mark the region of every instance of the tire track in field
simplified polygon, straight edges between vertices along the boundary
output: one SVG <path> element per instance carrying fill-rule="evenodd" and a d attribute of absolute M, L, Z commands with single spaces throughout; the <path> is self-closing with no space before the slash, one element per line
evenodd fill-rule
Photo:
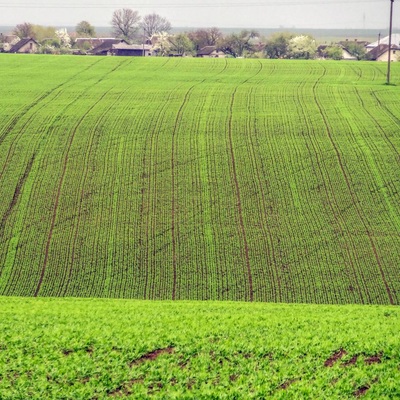
<path fill-rule="evenodd" d="M 365 304 L 359 281 L 357 278 L 357 270 L 355 266 L 356 257 L 353 262 L 353 254 L 356 254 L 356 247 L 347 228 L 336 197 L 334 187 L 326 167 L 324 163 L 320 161 L 319 155 L 322 151 L 318 141 L 313 140 L 313 136 L 309 136 L 312 152 L 307 140 L 305 140 L 305 144 L 312 161 L 315 157 L 317 168 L 322 179 L 322 186 L 324 190 L 327 202 L 322 201 L 323 207 L 329 213 L 326 215 L 332 215 L 335 222 L 334 234 L 338 236 L 338 233 L 341 235 L 348 238 L 353 251 L 353 253 L 346 240 L 342 245 L 348 258 L 353 275 L 353 279 L 349 279 L 351 291 L 353 291 L 352 284 L 355 279 L 359 295 L 363 304 Z M 299 105 L 302 110 L 302 115 L 306 117 L 307 113 L 302 101 L 299 101 Z M 358 272 L 365 287 L 365 278 L 361 268 Z M 317 177 L 316 168 L 312 162 L 312 170 Z M 305 118 L 305 124 L 308 128 L 308 120 Z M 324 292 L 329 293 L 326 289 L 324 284 Z M 364 290 L 368 297 L 369 297 L 368 291 Z M 345 72 L 344 71 L 340 74 L 344 76 Z M 302 85 L 303 88 L 306 85 Z M 336 228 L 339 232 L 337 233 Z"/>
<path fill-rule="evenodd" d="M 38 284 L 33 297 L 37 297 L 42 285 L 47 266 L 49 255 L 50 246 L 52 239 L 55 223 L 58 211 L 58 207 L 62 188 L 64 182 L 67 169 L 67 165 L 69 160 L 69 154 L 77 131 L 79 127 L 88 114 L 101 102 L 112 89 L 112 88 L 107 91 L 94 103 L 85 112 L 79 119 L 77 123 L 72 131 L 67 147 L 66 152 L 63 163 L 61 175 L 58 186 L 57 191 L 52 217 L 50 229 L 48 236 L 47 243 L 46 241 L 45 255 L 43 264 Z M 128 60 L 119 64 L 115 67 L 109 72 L 101 77 L 93 86 L 97 85 L 107 77 L 110 73 L 114 72 L 124 65 Z"/>
<path fill-rule="evenodd" d="M 15 115 L 2 131 L 4 132 L 2 135 L 0 131 L 0 145 L 1 145 L 8 133 L 12 132 L 13 127 L 17 121 L 29 111 L 37 106 L 49 97 L 56 91 L 74 80 L 78 76 L 83 73 L 87 71 L 97 64 L 103 60 L 98 60 L 83 70 L 78 72 L 67 80 L 61 83 L 55 87 L 49 90 L 40 96 L 32 103 L 26 105 L 18 115 Z M 40 106 L 34 113 L 33 111 L 31 115 L 27 120 L 20 129 L 11 143 L 8 151 L 7 156 L 0 173 L 0 181 L 10 161 L 11 156 L 14 152 L 13 150 L 20 137 L 24 134 L 26 128 L 32 121 L 36 116 L 39 111 L 46 107 L 47 103 Z M 53 101 L 59 97 L 62 93 L 62 90 L 55 95 L 55 97 L 50 101 Z"/>
<path fill-rule="evenodd" d="M 16 251 L 19 246 L 19 238 L 11 249 L 11 253 L 14 253 L 14 255 L 8 254 L 6 256 L 8 260 L 13 260 L 11 261 L 14 266 L 15 261 L 15 257 Z M 34 153 L 36 158 L 40 158 L 40 153 L 42 153 L 41 147 L 44 139 L 41 139 L 38 144 L 35 144 Z M 12 273 L 12 280 L 10 285 L 15 283 L 19 281 L 19 278 L 21 274 L 21 270 L 19 268 L 17 271 L 13 270 Z M 27 181 L 33 181 L 29 183 L 33 184 L 37 174 L 37 170 L 36 173 L 29 174 L 24 185 L 25 186 L 27 185 Z M 17 218 L 21 221 L 25 219 L 26 214 L 25 207 L 19 210 L 20 215 L 22 212 L 23 216 L 19 218 L 17 213 Z M 22 228 L 16 231 L 14 226 L 12 236 L 13 238 L 18 237 L 20 232 Z M 72 104 L 73 104 L 76 98 L 69 103 L 67 107 L 64 107 L 60 114 L 65 110 Z M 9 239 L 9 246 L 10 244 L 12 239 Z M 56 98 L 59 96 L 61 92 L 55 97 Z M 10 247 L 7 252 L 10 253 Z M 25 206 L 26 208 L 26 203 Z"/>
<path fill-rule="evenodd" d="M 189 88 L 184 97 L 184 99 L 179 109 L 176 117 L 172 135 L 171 164 L 171 184 L 172 188 L 171 199 L 171 206 L 172 210 L 171 215 L 171 223 L 172 245 L 173 276 L 173 283 L 172 300 L 176 300 L 177 276 L 177 265 L 176 242 L 176 224 L 175 211 L 176 207 L 175 180 L 175 137 L 178 130 L 179 123 L 182 118 L 184 108 L 187 103 L 194 88 L 198 85 L 204 82 L 206 79 L 193 85 Z M 226 70 L 228 64 L 226 60 L 225 61 L 224 68 L 216 74 L 215 73 L 214 77 L 222 73 Z M 251 300 L 253 296 L 252 289 L 252 282 L 251 284 Z M 259 71 L 254 75 L 255 76 L 260 72 L 262 68 L 262 63 Z M 253 76 L 245 80 L 242 84 L 246 82 L 253 77 Z M 251 274 L 249 279 L 252 281 Z"/>
<path fill-rule="evenodd" d="M 237 207 L 239 219 L 240 229 L 244 247 L 245 255 L 245 259 L 247 270 L 248 279 L 249 287 L 249 298 L 252 303 L 253 299 L 253 284 L 252 273 L 250 263 L 248 242 L 244 224 L 243 215 L 242 205 L 241 194 L 238 182 L 236 164 L 233 147 L 232 131 L 233 109 L 235 97 L 238 87 L 237 85 L 232 95 L 229 110 L 230 110 L 230 114 L 228 122 L 228 129 L 229 147 L 231 159 L 231 164 L 236 195 L 237 201 Z"/>
<path fill-rule="evenodd" d="M 177 133 L 180 121 L 182 120 L 182 117 L 185 106 L 189 100 L 190 96 L 193 91 L 195 87 L 201 84 L 208 79 L 204 79 L 199 82 L 192 85 L 187 91 L 185 95 L 182 103 L 177 113 L 172 134 L 171 162 L 171 184 L 172 188 L 171 199 L 171 224 L 172 246 L 173 275 L 173 281 L 172 300 L 176 300 L 177 276 L 177 266 L 176 243 L 176 224 L 175 211 L 176 207 L 175 180 L 175 152 L 176 154 L 175 145 L 175 137 Z M 226 70 L 227 66 L 227 61 L 225 60 L 224 68 L 212 77 L 214 77 L 222 73 Z"/>
<path fill-rule="evenodd" d="M 13 126 L 14 126 L 16 121 L 27 112 L 37 105 L 47 97 L 51 95 L 55 91 L 73 80 L 78 76 L 91 68 L 103 60 L 101 59 L 91 64 L 86 68 L 78 72 L 74 75 L 69 78 L 65 81 L 48 90 L 31 103 L 23 106 L 11 118 L 8 123 L 5 124 L 0 132 L 0 144 L 2 143 L 6 135 L 11 131 Z"/>
<path fill-rule="evenodd" d="M 27 119 L 23 125 L 16 134 L 16 135 L 9 147 L 6 158 L 3 164 L 2 170 L 0 172 L 0 181 L 5 171 L 9 164 L 13 154 L 14 154 L 14 149 L 16 146 L 18 141 L 24 134 L 26 129 L 34 119 L 36 115 L 35 113 L 31 113 L 33 114 Z M 55 95 L 52 100 L 56 100 L 62 93 L 62 91 L 61 91 Z M 35 112 L 38 112 L 45 107 L 46 107 L 47 103 L 45 103 Z"/>
<path fill-rule="evenodd" d="M 150 193 L 155 193 L 156 189 L 156 184 L 151 181 L 152 174 L 154 173 L 154 181 L 156 181 L 156 172 L 153 171 L 153 154 L 154 142 L 156 142 L 155 138 L 158 132 L 160 118 L 158 118 L 155 125 L 154 129 L 151 131 L 149 147 L 149 160 L 146 159 L 146 155 L 147 141 L 143 150 L 142 167 L 144 176 L 146 173 L 146 164 L 149 165 L 148 171 L 147 196 L 147 202 L 146 199 L 145 190 L 143 187 L 141 192 L 140 215 L 143 220 L 144 209 L 147 207 L 147 216 L 145 226 L 145 239 L 146 237 L 145 256 L 146 267 L 144 270 L 144 289 L 143 298 L 146 299 L 148 294 L 149 269 L 150 247 L 150 242 L 149 238 L 150 226 L 152 220 L 155 221 L 154 214 L 154 207 L 151 206 L 152 200 Z M 170 91 L 168 98 L 162 105 L 160 111 L 156 113 L 160 116 L 164 114 L 175 91 Z M 150 287 L 151 291 L 154 295 L 154 287 Z M 154 158 L 156 159 L 157 154 L 154 149 Z M 152 218 L 150 218 L 150 208 L 152 211 Z M 152 224 L 151 226 L 155 231 L 155 228 Z M 152 281 L 154 286 L 155 278 Z M 154 191 L 152 191 L 152 185 Z"/>
<path fill-rule="evenodd" d="M 357 76 L 357 83 L 362 77 L 362 71 L 360 67 L 351 66 L 351 68 L 356 76 Z"/>
<path fill-rule="evenodd" d="M 41 287 L 46 269 L 49 255 L 50 244 L 52 239 L 55 223 L 57 215 L 60 196 L 66 173 L 70 150 L 78 128 L 81 124 L 84 119 L 97 104 L 109 93 L 110 90 L 103 94 L 83 115 L 79 120 L 72 132 L 67 146 L 66 155 L 63 162 L 61 177 L 59 183 L 56 196 L 55 205 L 54 205 L 51 223 L 50 230 L 47 241 L 45 251 L 45 256 L 39 281 L 33 297 L 37 297 Z"/>
<path fill-rule="evenodd" d="M 369 157 L 365 153 L 365 158 L 374 177 L 377 182 L 381 188 L 385 188 L 383 191 L 385 201 L 390 213 L 391 217 L 391 222 L 394 223 L 394 228 L 397 228 L 399 220 L 393 207 L 388 195 L 386 188 L 388 184 L 385 180 L 383 175 L 379 167 L 376 163 L 374 157 Z M 393 150 L 397 157 L 398 164 L 400 160 L 399 153 L 394 145 L 390 140 L 387 135 L 385 129 L 382 128 L 379 123 L 371 112 L 365 107 L 364 102 L 357 88 L 354 88 L 357 97 L 363 109 L 374 122 L 379 131 Z M 373 141 L 371 141 L 371 146 L 362 136 L 362 140 L 367 147 L 368 148 L 374 147 L 380 154 Z"/>
<path fill-rule="evenodd" d="M 376 65 L 372 66 L 374 67 L 374 70 L 378 71 L 378 76 L 379 74 L 382 78 L 386 78 L 386 72 L 382 71 L 382 69 L 381 69 Z"/>
<path fill-rule="evenodd" d="M 40 159 L 41 147 L 44 139 L 39 139 L 38 143 L 34 143 L 34 149 L 33 149 L 35 157 L 36 158 Z M 20 274 L 20 270 L 16 271 L 13 271 L 12 279 L 12 283 L 18 282 Z M 36 172 L 29 175 L 26 179 L 30 181 L 34 180 L 37 174 L 37 170 Z M 22 137 L 23 135 L 24 127 L 28 126 L 30 121 L 33 117 L 30 117 L 29 121 L 25 123 L 23 128 L 21 128 L 20 132 Z M 61 111 L 53 117 L 58 115 L 66 109 L 77 100 L 75 99 L 69 103 L 67 107 L 64 107 L 62 111 Z M 62 89 L 61 91 L 57 93 L 54 97 L 50 100 L 53 101 L 59 97 L 63 93 Z M 14 253 L 19 245 L 19 239 L 14 247 Z M 44 108 L 47 104 L 47 101 L 45 104 L 41 105 L 40 109 Z M 13 230 L 13 236 L 17 234 Z M 14 264 L 15 260 L 13 258 L 12 263 Z M 26 213 L 24 210 L 24 216 Z M 30 175 L 34 175 L 33 177 Z M 78 75 L 80 74 L 75 74 Z"/>
<path fill-rule="evenodd" d="M 331 180 L 327 171 L 323 164 L 320 160 L 319 155 L 321 151 L 318 141 L 314 141 L 311 135 L 309 135 L 309 142 L 305 139 L 305 144 L 312 161 L 315 156 L 316 166 L 322 179 L 322 186 L 327 200 L 327 204 L 330 210 L 330 213 L 324 201 L 322 203 L 325 210 L 333 216 L 337 226 L 343 236 L 349 238 L 349 241 L 355 255 L 356 253 L 356 248 L 351 236 L 346 228 L 346 225 L 343 217 L 341 213 L 337 211 L 339 208 Z M 344 241 L 343 245 L 346 252 L 351 269 L 355 278 L 357 277 L 356 268 L 353 259 L 351 250 L 347 241 Z M 362 303 L 365 303 L 363 296 L 364 293 L 361 289 L 358 279 L 356 279 L 356 283 L 359 295 Z M 360 277 L 365 289 L 365 293 L 369 296 L 368 292 L 365 285 L 365 278 L 361 268 L 359 268 Z M 304 118 L 308 113 L 303 105 L 303 101 L 300 100 L 298 103 L 302 111 Z M 312 169 L 315 175 L 318 176 L 313 162 L 312 165 Z M 308 120 L 305 118 L 305 126 L 308 126 Z M 332 196 L 332 201 L 331 203 L 329 192 Z M 300 89 L 304 88 L 304 84 L 299 88 Z M 299 98 L 303 97 L 299 94 Z M 328 191 L 328 184 L 330 189 Z M 310 147 L 311 143 L 312 150 Z"/>
<path fill-rule="evenodd" d="M 399 128 L 400 128 L 400 118 L 395 115 L 378 97 L 375 92 L 375 91 L 371 90 L 370 93 L 375 99 L 381 108 L 396 122 Z M 379 129 L 385 137 L 387 141 L 390 145 L 396 154 L 397 156 L 397 161 L 400 162 L 400 154 L 396 147 L 387 135 L 385 131 L 379 124 L 373 116 L 372 113 L 368 112 L 367 109 L 365 109 L 372 118 L 376 121 L 378 126 L 379 126 Z"/>
<path fill-rule="evenodd" d="M 343 246 L 347 254 L 348 260 L 354 277 L 357 278 L 357 270 L 354 263 L 352 254 L 356 254 L 357 252 L 356 246 L 349 231 L 346 227 L 344 216 L 335 210 L 340 210 L 336 197 L 334 194 L 335 190 L 324 165 L 320 160 L 318 154 L 321 150 L 317 150 L 318 144 L 315 145 L 311 139 L 312 152 L 308 143 L 305 143 L 310 156 L 315 156 L 316 164 L 322 178 L 322 186 L 324 190 L 328 205 L 332 215 L 343 238 L 348 240 L 348 243 L 345 239 Z M 366 280 L 362 268 L 359 268 L 358 271 L 365 290 L 364 292 L 361 289 L 359 280 L 356 278 L 356 284 L 362 304 L 365 304 L 364 295 L 365 292 L 369 302 L 371 301 L 369 294 L 366 288 L 365 282 Z M 332 196 L 332 201 L 331 203 L 329 192 Z M 323 201 L 323 206 L 326 210 L 327 208 Z M 313 165 L 314 174 L 316 171 Z M 325 180 L 324 176 L 326 176 L 327 183 Z"/>
<path fill-rule="evenodd" d="M 26 167 L 24 173 L 20 178 L 14 191 L 13 197 L 7 209 L 0 222 L 0 237 L 3 236 L 4 231 L 6 223 L 14 208 L 17 203 L 22 189 L 27 179 L 32 168 L 32 167 L 36 154 L 34 153 L 31 158 Z"/>
<path fill-rule="evenodd" d="M 268 237 L 270 246 L 267 247 L 267 251 L 268 257 L 273 263 L 274 279 L 277 285 L 277 289 L 278 295 L 276 294 L 276 290 L 275 285 L 270 285 L 273 290 L 273 295 L 276 301 L 282 301 L 282 295 L 281 284 L 276 268 L 276 256 L 274 247 L 273 243 L 273 239 L 271 230 L 267 228 L 267 226 L 262 223 L 261 225 L 261 229 L 265 237 Z M 250 143 L 250 151 L 252 158 L 258 184 L 259 192 L 261 195 L 261 200 L 264 219 L 268 222 L 268 218 L 266 218 L 269 212 L 266 197 L 263 188 L 263 186 L 259 168 L 257 166 L 257 156 L 255 152 L 255 148 L 259 146 L 254 143 L 252 132 L 250 126 L 248 126 L 248 135 Z M 252 98 L 254 89 L 252 88 L 248 94 L 248 98 L 247 105 L 248 115 L 251 115 L 251 98 Z M 273 74 L 276 68 L 274 63 L 270 74 Z M 261 163 L 261 169 L 266 177 L 263 164 Z M 254 128 L 255 132 L 257 132 L 257 128 L 255 125 Z M 250 125 L 250 121 L 248 121 L 248 125 Z"/>
<path fill-rule="evenodd" d="M 192 92 L 196 84 L 190 87 L 186 93 L 177 114 L 172 134 L 171 164 L 171 187 L 172 185 L 171 204 L 172 211 L 171 220 L 172 246 L 173 275 L 173 283 L 172 300 L 176 300 L 177 273 L 177 266 L 176 243 L 176 234 L 175 211 L 176 207 L 175 190 L 175 149 L 175 138 L 178 128 L 180 121 L 181 121 L 184 108 L 189 99 Z"/>
<path fill-rule="evenodd" d="M 239 219 L 239 224 L 244 248 L 245 260 L 247 272 L 249 288 L 249 299 L 251 303 L 254 300 L 253 285 L 253 279 L 249 253 L 249 246 L 244 221 L 243 215 L 242 198 L 238 180 L 236 161 L 234 153 L 233 136 L 233 112 L 235 100 L 235 97 L 239 87 L 258 75 L 263 70 L 263 65 L 259 60 L 260 67 L 258 71 L 253 75 L 237 85 L 232 93 L 229 108 L 228 131 L 229 147 L 229 151 L 231 158 L 231 163 L 232 175 L 236 194 L 238 215 Z"/>
<path fill-rule="evenodd" d="M 78 207 L 77 216 L 77 221 L 75 229 L 73 234 L 73 238 L 71 254 L 70 265 L 68 276 L 65 289 L 63 290 L 63 294 L 59 294 L 58 296 L 65 296 L 69 287 L 72 275 L 76 249 L 78 234 L 80 226 L 81 218 L 81 212 L 87 178 L 88 176 L 88 168 L 86 167 L 83 174 L 82 182 L 80 186 L 82 187 L 81 191 L 80 200 Z M 100 118 L 96 122 L 93 128 L 93 134 L 90 139 L 89 146 L 87 150 L 85 159 L 89 158 L 91 154 L 93 146 L 93 136 L 96 130 L 100 123 L 104 120 L 108 113 L 112 108 L 121 98 L 133 85 L 129 85 L 119 95 L 109 106 L 102 114 Z M 64 284 L 65 278 L 60 286 L 62 288 Z"/>
<path fill-rule="evenodd" d="M 143 217 L 145 208 L 147 211 L 146 223 L 142 223 L 140 230 L 145 226 L 144 233 L 145 239 L 140 239 L 140 246 L 143 246 L 144 240 L 146 241 L 145 249 L 142 253 L 144 257 L 148 267 L 150 266 L 149 261 L 151 261 L 150 248 L 150 242 L 149 231 L 155 231 L 155 224 L 156 218 L 154 218 L 156 207 L 153 200 L 150 195 L 145 196 L 146 190 L 142 187 L 141 192 L 140 206 L 139 210 L 141 218 Z M 157 170 L 152 168 L 153 148 L 158 148 L 153 144 L 157 142 L 155 138 L 158 128 L 154 128 L 151 132 L 150 137 L 150 144 L 144 146 L 142 161 L 143 179 L 148 178 L 147 187 L 147 193 L 155 193 L 157 188 L 156 183 Z M 174 215 L 171 217 L 173 229 L 167 229 L 171 231 L 172 241 L 172 246 L 173 260 L 174 282 L 173 297 L 176 298 L 177 274 L 176 237 L 178 236 L 176 232 L 175 213 L 176 206 L 175 203 L 175 185 L 173 185 L 172 194 L 173 200 L 171 200 L 172 208 Z M 147 268 L 144 268 L 144 298 L 148 298 L 150 293 L 150 298 L 154 298 L 156 275 L 155 269 L 151 271 Z M 177 114 L 172 136 L 174 136 L 178 130 L 179 122 L 182 118 L 183 113 L 186 103 L 189 99 L 187 98 L 180 107 Z M 158 114 L 163 115 L 169 104 L 170 99 L 180 86 L 174 88 L 174 90 L 170 92 L 167 99 L 162 106 Z M 148 160 L 146 160 L 146 149 L 149 148 L 150 155 Z M 194 89 L 194 87 L 204 82 L 207 79 L 203 79 L 201 82 L 197 82 L 190 90 Z M 146 162 L 149 163 L 148 174 L 146 172 Z M 160 66 L 159 70 L 169 62 L 167 61 Z M 190 97 L 190 93 L 186 93 L 185 97 Z M 174 138 L 172 137 L 172 146 L 174 146 Z M 173 172 L 172 180 L 176 179 Z M 149 288 L 149 281 L 153 283 Z M 159 126 L 159 122 L 156 122 L 156 127 Z M 142 261 L 142 256 L 140 255 L 139 260 Z M 218 71 L 217 75 L 224 71 Z M 153 151 L 157 154 L 157 150 Z M 176 164 L 174 159 L 173 164 Z M 171 167 L 171 170 L 176 167 Z"/>
<path fill-rule="evenodd" d="M 28 104 L 22 107 L 19 112 L 17 111 L 7 124 L 5 124 L 0 132 L 0 145 L 4 140 L 7 135 L 13 128 L 13 127 L 18 120 L 29 111 L 40 103 L 48 97 L 57 90 L 66 85 L 75 79 L 76 77 L 90 69 L 97 64 L 103 60 L 99 60 L 91 64 L 86 68 L 78 72 L 74 75 L 69 78 L 65 81 L 50 89 L 41 95 L 31 103 Z M 43 105 L 39 110 L 43 108 Z"/>
<path fill-rule="evenodd" d="M 320 114 L 323 120 L 327 135 L 332 146 L 335 152 L 336 157 L 346 185 L 356 211 L 358 216 L 364 227 L 366 233 L 369 239 L 370 244 L 380 272 L 381 277 L 383 282 L 391 305 L 395 305 L 394 300 L 385 275 L 380 258 L 378 254 L 375 242 L 374 242 L 372 234 L 369 230 L 366 224 L 363 216 L 357 205 L 357 200 L 356 196 L 351 188 L 350 179 L 348 175 L 344 166 L 342 158 L 339 150 L 333 138 L 331 130 L 326 116 L 320 103 L 318 99 L 317 92 L 317 87 L 320 81 L 326 74 L 326 69 L 323 65 L 323 73 L 316 81 L 313 86 L 314 100 L 318 108 Z"/>
<path fill-rule="evenodd" d="M 12 240 L 18 236 L 21 231 L 21 225 L 20 223 L 22 220 L 21 216 L 22 212 L 16 214 L 16 220 L 12 228 L 11 238 L 8 239 L 8 243 L 4 261 L 0 274 L 1 280 L 5 283 L 0 285 L 1 289 L 0 290 L 3 295 L 10 293 L 11 279 L 12 274 L 17 275 L 17 278 L 19 278 L 21 270 L 18 268 L 16 272 L 14 271 L 15 257 L 18 247 L 19 240 Z M 31 196 L 31 191 L 27 182 L 31 172 L 36 155 L 35 152 L 26 167 L 23 175 L 20 179 L 15 190 L 13 200 L 10 204 L 9 209 L 9 215 L 6 214 L 3 222 L 5 226 L 6 221 L 13 210 L 14 206 L 19 202 L 19 206 L 22 210 L 26 210 L 26 202 L 23 200 Z M 15 224 L 19 228 L 15 234 Z"/>
<path fill-rule="evenodd" d="M 176 300 L 177 274 L 176 238 L 177 236 L 175 218 L 175 211 L 176 207 L 175 202 L 175 150 L 175 142 L 174 138 L 178 130 L 180 120 L 181 120 L 185 106 L 189 99 L 191 93 L 195 87 L 203 83 L 206 79 L 203 80 L 194 84 L 186 93 L 182 104 L 179 109 L 176 117 L 172 135 L 171 164 L 172 183 L 171 202 L 171 226 L 173 270 L 173 282 L 172 299 Z M 149 243 L 148 230 L 149 222 L 146 225 L 146 236 L 147 240 L 146 259 L 149 260 Z M 151 180 L 152 175 L 150 170 L 149 176 L 148 189 L 150 194 L 152 185 Z M 214 77 L 224 72 L 227 67 L 227 62 L 224 63 L 224 68 L 212 77 Z M 153 190 L 155 193 L 156 187 L 156 172 L 154 172 L 154 179 Z M 151 289 L 153 298 L 154 296 L 154 291 L 155 273 L 152 280 L 153 286 Z M 163 108 L 163 111 L 167 106 L 169 100 L 174 92 L 171 92 Z M 155 218 L 153 217 L 152 230 L 155 231 Z M 147 202 L 148 209 L 150 209 L 150 195 Z M 142 196 L 142 203 L 141 210 L 144 206 L 144 196 Z M 145 290 L 145 299 L 147 294 L 147 283 L 146 283 Z M 146 268 L 146 282 L 148 281 L 148 272 Z M 153 216 L 155 212 L 155 206 L 152 207 Z M 152 142 L 151 146 L 153 146 L 153 138 Z M 148 222 L 150 217 L 148 216 Z"/>

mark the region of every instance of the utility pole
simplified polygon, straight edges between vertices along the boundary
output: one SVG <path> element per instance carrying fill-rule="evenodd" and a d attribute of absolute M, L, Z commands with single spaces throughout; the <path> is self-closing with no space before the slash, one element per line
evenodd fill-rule
<path fill-rule="evenodd" d="M 391 1 L 390 14 L 389 36 L 389 41 L 388 58 L 387 77 L 387 85 L 391 84 L 390 83 L 390 75 L 391 61 L 391 57 L 392 37 L 392 31 L 393 11 L 393 6 L 394 0 L 389 0 Z"/>
<path fill-rule="evenodd" d="M 143 27 L 143 41 L 142 54 L 143 58 L 145 55 L 145 27 Z"/>

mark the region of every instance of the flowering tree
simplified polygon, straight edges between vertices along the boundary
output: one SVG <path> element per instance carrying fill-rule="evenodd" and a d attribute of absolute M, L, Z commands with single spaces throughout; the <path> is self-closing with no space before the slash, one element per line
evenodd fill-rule
<path fill-rule="evenodd" d="M 289 55 L 294 58 L 310 59 L 315 57 L 317 49 L 317 47 L 315 39 L 308 35 L 300 35 L 296 36 L 289 40 L 288 51 Z"/>
<path fill-rule="evenodd" d="M 152 48 L 151 50 L 152 54 L 155 54 L 159 56 L 167 56 L 169 53 L 171 49 L 171 44 L 169 40 L 169 36 L 171 36 L 166 32 L 161 32 L 156 35 L 153 35 L 151 39 L 152 44 Z"/>
<path fill-rule="evenodd" d="M 65 29 L 56 30 L 56 35 L 60 42 L 61 47 L 67 48 L 67 49 L 71 48 L 71 39 L 66 29 L 64 28 Z"/>

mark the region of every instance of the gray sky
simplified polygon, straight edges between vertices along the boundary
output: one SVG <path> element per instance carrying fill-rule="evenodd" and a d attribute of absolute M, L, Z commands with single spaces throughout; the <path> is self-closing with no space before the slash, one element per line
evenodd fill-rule
<path fill-rule="evenodd" d="M 26 22 L 45 25 L 64 26 L 74 26 L 83 19 L 96 26 L 109 26 L 113 10 L 120 8 L 130 8 L 139 11 L 141 16 L 155 12 L 169 19 L 174 27 L 208 27 L 215 26 L 219 27 L 258 28 L 327 28 L 348 29 L 371 28 L 379 29 L 388 27 L 390 0 L 247 0 L 193 0 L 189 1 L 179 0 L 107 0 L 0 0 L 0 26 L 13 26 L 19 23 Z M 400 27 L 400 1 L 394 1 L 394 26 Z"/>

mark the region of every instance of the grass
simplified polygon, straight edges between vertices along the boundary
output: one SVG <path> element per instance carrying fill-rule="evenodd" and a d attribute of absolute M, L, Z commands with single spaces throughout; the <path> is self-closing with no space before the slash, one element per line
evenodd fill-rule
<path fill-rule="evenodd" d="M 385 86 L 385 64 L 369 63 L 275 60 L 218 60 L 184 59 L 21 56 L 2 54 L 0 68 L 3 82 L 0 113 L 0 294 L 13 296 L 106 297 L 165 300 L 221 300 L 317 303 L 400 304 L 400 230 L 399 129 L 398 86 Z M 399 84 L 400 65 L 392 64 L 393 83 Z"/>
<path fill-rule="evenodd" d="M 399 397 L 400 361 L 400 314 L 398 308 L 387 306 L 331 306 L 220 302 L 171 302 L 93 299 L 55 299 L 9 298 L 1 297 L 0 305 L 0 399 L 103 399 L 125 397 L 134 399 L 151 398 L 192 398 L 200 399 L 223 398 L 340 398 L 347 399 L 356 397 L 391 399 Z"/>

